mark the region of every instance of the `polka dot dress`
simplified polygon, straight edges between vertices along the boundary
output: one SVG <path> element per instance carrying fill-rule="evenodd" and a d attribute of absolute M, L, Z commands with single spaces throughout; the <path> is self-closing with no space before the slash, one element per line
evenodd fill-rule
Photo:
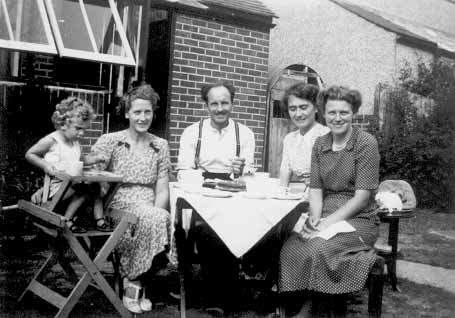
<path fill-rule="evenodd" d="M 353 218 L 348 221 L 357 231 L 349 233 L 340 233 L 328 240 L 317 238 L 306 240 L 296 233 L 291 236 L 282 248 L 280 259 L 280 291 L 312 290 L 325 293 L 336 294 L 346 293 L 362 289 L 376 258 L 373 246 L 378 236 L 378 221 L 374 212 L 376 207 L 372 195 L 369 204 Z M 356 189 L 374 190 L 378 187 L 379 155 L 377 143 L 373 136 L 355 128 L 345 148 L 339 151 L 332 151 L 332 135 L 328 134 L 317 139 L 313 148 L 311 171 L 311 187 L 323 189 L 324 194 L 323 203 L 323 217 L 332 213 L 342 206 L 353 197 Z"/>

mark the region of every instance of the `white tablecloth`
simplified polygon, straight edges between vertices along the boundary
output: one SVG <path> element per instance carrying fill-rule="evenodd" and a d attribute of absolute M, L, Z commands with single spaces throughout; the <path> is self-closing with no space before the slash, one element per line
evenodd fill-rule
<path fill-rule="evenodd" d="M 176 202 L 179 197 L 183 198 L 194 207 L 197 212 L 217 234 L 235 256 L 240 257 L 256 244 L 266 233 L 298 205 L 303 201 L 295 200 L 261 199 L 254 199 L 244 198 L 241 193 L 235 193 L 231 198 L 219 198 L 207 197 L 197 193 L 188 193 L 181 189 L 171 186 L 170 197 L 172 225 L 175 221 L 176 207 Z"/>

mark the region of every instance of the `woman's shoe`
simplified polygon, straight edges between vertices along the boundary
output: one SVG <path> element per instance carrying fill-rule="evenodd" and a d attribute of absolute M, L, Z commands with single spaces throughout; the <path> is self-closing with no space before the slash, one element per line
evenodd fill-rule
<path fill-rule="evenodd" d="M 124 283 L 123 281 L 124 289 L 124 294 L 122 298 L 123 305 L 131 312 L 138 314 L 142 313 L 143 311 L 140 304 L 140 294 L 142 287 L 132 283 L 128 279 L 124 278 Z"/>
<path fill-rule="evenodd" d="M 140 309 L 141 307 L 142 311 L 151 311 L 153 306 L 151 301 L 145 297 L 145 293 L 143 289 L 142 297 L 139 301 Z"/>

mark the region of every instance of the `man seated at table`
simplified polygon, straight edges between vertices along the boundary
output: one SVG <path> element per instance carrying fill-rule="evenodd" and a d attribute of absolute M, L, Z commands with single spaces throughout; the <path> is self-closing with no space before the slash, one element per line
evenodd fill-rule
<path fill-rule="evenodd" d="M 223 82 L 224 83 L 206 85 L 201 88 L 201 96 L 207 108 L 210 117 L 193 124 L 186 128 L 181 136 L 177 170 L 194 169 L 202 169 L 204 178 L 216 178 L 227 180 L 231 178 L 232 174 L 239 176 L 245 171 L 251 170 L 254 160 L 255 141 L 253 132 L 247 127 L 230 119 L 233 108 L 233 103 L 235 92 L 234 86 L 229 83 Z"/>
<path fill-rule="evenodd" d="M 181 136 L 177 170 L 194 169 L 202 169 L 204 178 L 229 180 L 230 178 L 239 176 L 247 171 L 251 171 L 254 161 L 255 140 L 253 132 L 247 127 L 230 119 L 233 108 L 233 103 L 235 92 L 234 86 L 228 83 L 220 83 L 203 86 L 201 90 L 201 96 L 207 108 L 210 117 L 193 124 L 186 128 Z M 202 273 L 206 284 L 204 289 L 206 293 L 205 302 L 206 308 L 231 307 L 236 304 L 235 295 L 239 294 L 236 289 L 238 277 L 238 261 L 216 234 L 205 222 L 200 222 L 195 232 L 195 240 L 200 260 Z"/>

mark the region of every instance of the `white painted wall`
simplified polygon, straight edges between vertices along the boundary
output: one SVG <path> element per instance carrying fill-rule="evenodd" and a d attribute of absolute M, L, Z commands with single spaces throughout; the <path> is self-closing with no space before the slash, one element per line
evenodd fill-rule
<path fill-rule="evenodd" d="M 271 31 L 271 39 L 269 63 L 270 72 L 272 76 L 289 65 L 298 63 L 310 66 L 320 75 L 326 85 L 342 84 L 357 89 L 362 93 L 364 101 L 359 113 L 372 114 L 373 110 L 374 90 L 378 82 L 390 81 L 394 68 L 395 34 L 387 32 L 349 12 L 327 0 L 283 1 L 283 7 L 279 6 L 281 1 L 263 0 L 280 18 L 276 20 L 277 26 Z M 296 2 L 294 6 L 289 2 Z"/>
<path fill-rule="evenodd" d="M 396 34 L 385 30 L 367 21 L 327 0 L 261 0 L 280 17 L 275 20 L 276 26 L 271 32 L 269 64 L 270 78 L 274 77 L 290 64 L 305 64 L 314 69 L 322 78 L 326 86 L 341 84 L 357 89 L 362 93 L 364 102 L 360 110 L 360 114 L 373 114 L 374 90 L 378 83 L 393 83 L 400 65 L 408 56 L 411 63 L 416 55 L 427 56 L 425 52 L 415 49 L 408 48 L 396 43 Z"/>

